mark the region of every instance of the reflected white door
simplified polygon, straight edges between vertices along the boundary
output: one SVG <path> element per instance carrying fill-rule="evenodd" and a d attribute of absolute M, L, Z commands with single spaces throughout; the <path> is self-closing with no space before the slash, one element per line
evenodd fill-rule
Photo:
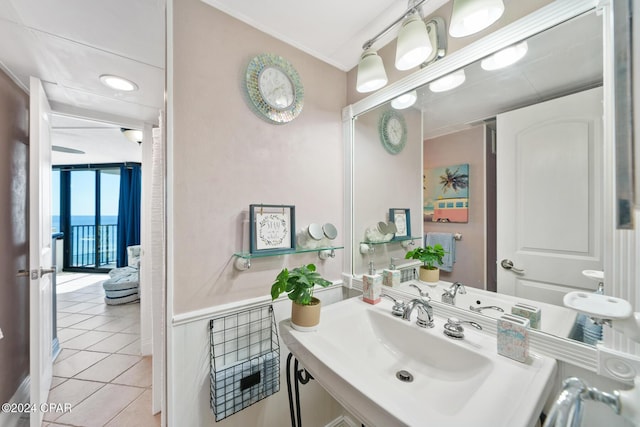
<path fill-rule="evenodd" d="M 567 292 L 580 289 L 595 290 L 598 284 L 582 276 L 582 269 L 602 270 L 602 158 L 602 88 L 597 88 L 499 115 L 497 119 L 497 292 L 562 305 L 562 296 Z"/>
<path fill-rule="evenodd" d="M 30 400 L 37 410 L 47 400 L 52 378 L 52 284 L 50 271 L 52 264 L 51 211 L 51 154 L 50 131 L 50 108 L 40 80 L 31 76 L 30 85 L 30 131 L 29 220 L 30 264 Z M 30 413 L 30 427 L 41 427 L 44 412 L 36 410 Z"/>

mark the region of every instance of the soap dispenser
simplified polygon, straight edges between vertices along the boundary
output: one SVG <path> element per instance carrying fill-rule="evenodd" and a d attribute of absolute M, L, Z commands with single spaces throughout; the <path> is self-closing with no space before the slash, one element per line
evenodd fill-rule
<path fill-rule="evenodd" d="M 383 285 L 391 287 L 399 287 L 401 282 L 401 274 L 400 270 L 397 270 L 395 264 L 395 258 L 391 257 L 389 268 L 383 270 Z"/>
<path fill-rule="evenodd" d="M 368 274 L 363 274 L 363 300 L 370 304 L 375 304 L 379 303 L 381 299 L 382 287 L 382 276 L 376 273 L 373 263 L 373 261 L 369 261 L 369 270 Z"/>

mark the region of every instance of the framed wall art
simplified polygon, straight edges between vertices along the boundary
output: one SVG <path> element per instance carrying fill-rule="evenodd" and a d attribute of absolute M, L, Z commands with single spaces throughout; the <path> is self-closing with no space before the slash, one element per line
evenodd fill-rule
<path fill-rule="evenodd" d="M 468 223 L 469 195 L 469 164 L 455 165 L 424 170 L 423 180 L 424 196 L 424 222 L 443 222 L 464 223 Z"/>
<path fill-rule="evenodd" d="M 404 208 L 390 208 L 389 211 L 389 220 L 395 224 L 397 230 L 394 237 L 394 240 L 403 240 L 411 236 L 411 228 L 410 213 L 410 209 Z"/>
<path fill-rule="evenodd" d="M 278 205 L 252 204 L 249 211 L 250 249 L 250 254 L 269 253 L 289 253 L 295 251 L 295 207 L 291 205 Z"/>

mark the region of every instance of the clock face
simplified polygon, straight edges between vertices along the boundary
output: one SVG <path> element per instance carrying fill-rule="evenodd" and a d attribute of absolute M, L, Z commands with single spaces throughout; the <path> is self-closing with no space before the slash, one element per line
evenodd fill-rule
<path fill-rule="evenodd" d="M 245 81 L 250 107 L 262 118 L 273 124 L 285 124 L 295 119 L 301 112 L 303 108 L 304 92 L 303 86 L 299 75 L 291 63 L 279 56 L 270 54 L 260 54 L 250 61 L 245 74 Z"/>
<path fill-rule="evenodd" d="M 295 99 L 294 87 L 291 81 L 284 72 L 277 68 L 273 67 L 266 67 L 260 74 L 258 80 L 258 84 L 260 92 L 266 102 L 272 107 L 278 109 L 283 109 L 292 105 Z"/>
<path fill-rule="evenodd" d="M 391 117 L 387 123 L 387 132 L 390 143 L 397 146 L 401 143 L 402 139 L 402 135 L 403 131 L 402 124 L 396 117 Z"/>

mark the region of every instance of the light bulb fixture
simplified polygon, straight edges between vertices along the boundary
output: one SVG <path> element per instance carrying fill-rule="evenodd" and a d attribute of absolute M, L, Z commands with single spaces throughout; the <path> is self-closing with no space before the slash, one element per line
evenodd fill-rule
<path fill-rule="evenodd" d="M 408 108 L 415 104 L 417 97 L 417 90 L 412 91 L 404 94 L 397 97 L 391 101 L 392 108 L 399 110 Z"/>
<path fill-rule="evenodd" d="M 459 86 L 465 81 L 466 77 L 463 69 L 460 69 L 441 78 L 430 83 L 428 88 L 433 92 L 442 92 L 446 91 L 451 90 Z"/>
<path fill-rule="evenodd" d="M 418 13 L 415 12 L 404 20 L 400 29 L 397 40 L 395 65 L 398 70 L 407 70 L 417 66 L 426 61 L 431 54 L 433 49 L 425 23 L 421 18 Z"/>
<path fill-rule="evenodd" d="M 99 77 L 100 81 L 106 86 L 112 89 L 123 91 L 134 91 L 138 89 L 137 84 L 127 79 L 114 75 L 104 74 Z"/>
<path fill-rule="evenodd" d="M 122 128 L 120 130 L 125 137 L 132 142 L 136 142 L 141 145 L 143 138 L 143 133 L 141 130 Z"/>
<path fill-rule="evenodd" d="M 510 46 L 495 53 L 481 61 L 481 68 L 488 71 L 497 70 L 512 65 L 524 57 L 528 50 L 528 45 L 526 41 L 524 41 L 518 44 Z"/>
<path fill-rule="evenodd" d="M 478 32 L 488 27 L 499 19 L 502 15 L 504 11 L 504 4 L 502 0 L 454 0 L 449 29 L 449 34 L 453 37 L 464 37 Z"/>
<path fill-rule="evenodd" d="M 357 81 L 356 90 L 361 93 L 371 92 L 384 86 L 388 81 L 383 62 L 377 52 L 368 47 L 363 53 L 359 62 L 357 72 Z"/>
<path fill-rule="evenodd" d="M 398 18 L 372 38 L 363 44 L 363 52 L 358 65 L 356 90 L 361 93 L 374 91 L 384 86 L 388 81 L 382 60 L 372 46 L 376 41 L 388 33 L 398 24 L 402 22 L 402 26 L 399 34 L 396 55 L 396 67 L 401 70 L 406 70 L 419 65 L 427 61 L 434 50 L 433 43 L 430 39 L 427 26 L 420 16 L 419 9 L 426 0 L 410 0 L 410 7 Z M 444 56 L 444 50 L 437 46 L 438 57 Z"/>

